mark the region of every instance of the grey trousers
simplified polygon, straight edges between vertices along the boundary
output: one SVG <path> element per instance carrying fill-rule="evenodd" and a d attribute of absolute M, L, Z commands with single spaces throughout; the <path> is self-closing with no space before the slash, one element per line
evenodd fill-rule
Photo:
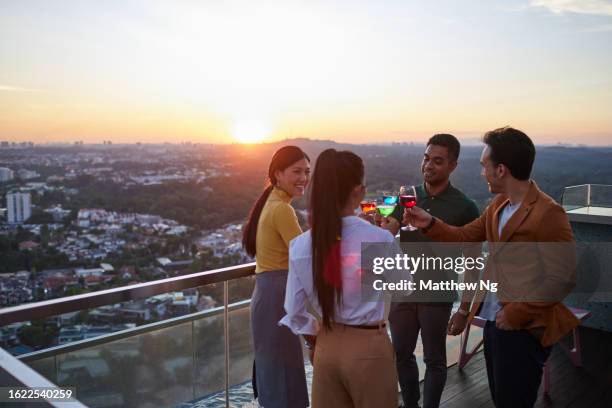
<path fill-rule="evenodd" d="M 259 402 L 264 408 L 304 408 L 309 406 L 309 401 L 305 375 L 304 360 L 300 338 L 292 333 L 286 326 L 279 326 L 278 321 L 285 315 L 284 306 L 285 293 L 287 278 L 287 270 L 261 272 L 256 275 L 256 284 L 251 303 L 251 320 L 255 360 L 254 373 Z"/>
<path fill-rule="evenodd" d="M 444 388 L 447 376 L 446 341 L 447 327 L 453 305 L 449 303 L 430 304 L 407 302 L 392 304 L 389 317 L 393 345 L 396 355 L 396 363 L 403 402 L 406 408 L 418 407 L 420 396 L 418 367 L 414 353 L 419 332 L 422 340 L 424 359 L 426 367 L 423 395 L 423 408 L 434 408 L 439 406 L 442 392 Z"/>

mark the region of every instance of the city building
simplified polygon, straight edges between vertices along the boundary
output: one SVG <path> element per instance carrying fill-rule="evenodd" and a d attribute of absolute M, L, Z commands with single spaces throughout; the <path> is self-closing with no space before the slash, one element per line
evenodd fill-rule
<path fill-rule="evenodd" d="M 52 215 L 54 221 L 59 222 L 61 221 L 70 215 L 71 211 L 66 209 L 61 209 L 63 208 L 59 205 L 54 207 L 53 207 L 43 210 L 43 211 Z"/>
<path fill-rule="evenodd" d="M 31 198 L 30 193 L 14 192 L 9 192 L 6 197 L 7 197 L 7 209 L 8 213 L 7 220 L 9 224 L 15 224 L 22 223 L 29 219 L 31 215 Z"/>
<path fill-rule="evenodd" d="M 0 183 L 2 182 L 6 182 L 12 180 L 14 177 L 14 173 L 11 169 L 4 167 L 0 167 Z"/>
<path fill-rule="evenodd" d="M 76 268 L 75 271 L 76 276 L 80 277 L 95 276 L 101 276 L 106 271 L 102 268 Z"/>
<path fill-rule="evenodd" d="M 83 329 L 81 325 L 77 325 L 73 326 L 61 327 L 58 338 L 58 344 L 60 345 L 70 343 L 84 339 Z"/>

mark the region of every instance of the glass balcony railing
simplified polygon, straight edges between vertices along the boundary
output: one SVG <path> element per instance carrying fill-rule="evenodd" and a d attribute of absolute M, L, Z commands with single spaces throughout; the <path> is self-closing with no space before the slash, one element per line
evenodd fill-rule
<path fill-rule="evenodd" d="M 612 225 L 612 185 L 590 184 L 581 185 L 566 187 L 563 194 L 562 204 L 569 217 L 571 222 Z"/>
<path fill-rule="evenodd" d="M 0 327 L 34 319 L 50 318 L 54 321 L 62 321 L 58 316 L 77 311 L 82 314 L 107 319 L 110 311 L 126 300 L 136 302 L 185 289 L 204 297 L 217 299 L 201 310 L 153 322 L 140 321 L 140 325 L 90 338 L 79 334 L 79 325 L 70 326 L 67 331 L 78 340 L 11 358 L 26 369 L 32 369 L 50 382 L 60 387 L 75 387 L 78 401 L 89 407 L 222 407 L 239 406 L 253 398 L 250 386 L 253 358 L 250 319 L 250 299 L 254 283 L 254 263 L 96 292 L 13 307 L 0 310 Z M 459 352 L 459 337 L 449 337 L 447 344 L 448 365 L 456 363 Z M 473 326 L 470 341 L 470 346 L 481 338 L 481 329 Z M 421 350 L 417 348 L 416 353 L 421 375 L 425 374 Z M 104 321 L 96 328 L 96 333 L 103 333 L 102 328 L 110 325 L 111 321 Z M 312 368 L 306 361 L 310 381 Z M 5 361 L 0 361 L 5 370 Z"/>
<path fill-rule="evenodd" d="M 612 185 L 592 184 L 585 184 L 583 185 L 571 186 L 564 188 L 562 203 L 563 207 L 568 211 L 583 208 L 593 207 L 606 208 L 612 208 Z"/>
<path fill-rule="evenodd" d="M 112 305 L 117 301 L 137 300 L 169 292 L 195 288 L 203 293 L 215 293 L 222 301 L 220 306 L 87 339 L 79 340 L 19 356 L 19 360 L 59 387 L 75 387 L 79 402 L 91 407 L 133 407 L 156 406 L 173 407 L 213 395 L 222 406 L 229 406 L 232 386 L 250 381 L 252 370 L 252 351 L 249 307 L 253 284 L 254 263 L 235 267 L 173 278 L 9 308 L 0 310 L 0 326 L 27 320 L 46 318 L 75 311 L 93 311 L 96 307 Z M 2 369 L 7 369 L 3 360 Z"/>

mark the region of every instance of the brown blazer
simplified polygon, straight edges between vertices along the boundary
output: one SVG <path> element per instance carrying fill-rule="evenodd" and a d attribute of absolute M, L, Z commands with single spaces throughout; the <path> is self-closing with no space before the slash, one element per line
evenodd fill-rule
<path fill-rule="evenodd" d="M 575 269 L 576 261 L 573 246 L 574 239 L 567 215 L 561 206 L 538 188 L 535 182 L 531 181 L 531 186 L 520 207 L 507 222 L 500 237 L 498 233 L 499 221 L 499 212 L 509 201 L 508 196 L 501 194 L 497 195 L 479 218 L 462 227 L 450 226 L 438 220 L 426 234 L 433 240 L 451 242 L 489 242 L 491 254 L 488 258 L 483 277 L 499 283 L 498 297 L 503 306 L 506 318 L 514 329 L 527 329 L 537 334 L 543 346 L 551 346 L 579 324 L 578 318 L 561 302 L 575 284 Z M 486 294 L 484 290 L 478 290 L 475 295 L 469 318 L 470 322 L 478 312 Z"/>

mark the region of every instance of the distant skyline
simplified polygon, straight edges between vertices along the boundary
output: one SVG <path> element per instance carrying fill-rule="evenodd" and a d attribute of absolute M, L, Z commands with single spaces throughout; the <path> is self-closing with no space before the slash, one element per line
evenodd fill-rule
<path fill-rule="evenodd" d="M 107 143 L 107 140 L 84 142 L 79 140 L 69 141 L 52 141 L 32 142 L 31 140 L 15 141 L 8 141 L 14 145 L 8 145 L 7 149 L 14 148 L 29 148 L 29 143 L 33 143 L 33 147 L 69 147 L 73 146 L 94 147 L 108 146 L 110 148 L 124 146 L 134 146 L 138 145 L 147 146 L 162 146 L 166 145 L 173 146 L 198 145 L 209 146 L 247 145 L 249 148 L 253 146 L 284 144 L 293 142 L 298 143 L 306 142 L 319 143 L 335 143 L 339 145 L 374 146 L 388 146 L 396 144 L 411 144 L 424 146 L 431 135 L 425 137 L 412 140 L 380 141 L 381 142 L 361 142 L 308 138 L 296 138 L 268 139 L 256 142 L 243 142 L 230 138 L 227 140 L 219 142 L 201 141 L 183 141 L 165 142 L 161 141 L 137 142 L 115 142 Z M 612 141 L 601 144 L 569 143 L 558 142 L 550 143 L 546 142 L 536 143 L 536 146 L 549 147 L 584 148 L 597 148 L 608 149 L 612 148 Z M 462 147 L 484 147 L 483 138 L 459 137 Z"/>
<path fill-rule="evenodd" d="M 16 141 L 101 143 L 103 139 L 123 143 L 270 141 L 301 137 L 351 143 L 422 142 L 436 132 L 451 132 L 463 140 L 478 138 L 487 130 L 506 125 L 517 127 L 531 136 L 537 144 L 567 143 L 612 146 L 612 0 L 493 0 L 421 2 L 416 0 L 370 1 L 198 1 L 125 0 L 91 1 L 8 0 L 0 2 L 0 140 Z"/>

